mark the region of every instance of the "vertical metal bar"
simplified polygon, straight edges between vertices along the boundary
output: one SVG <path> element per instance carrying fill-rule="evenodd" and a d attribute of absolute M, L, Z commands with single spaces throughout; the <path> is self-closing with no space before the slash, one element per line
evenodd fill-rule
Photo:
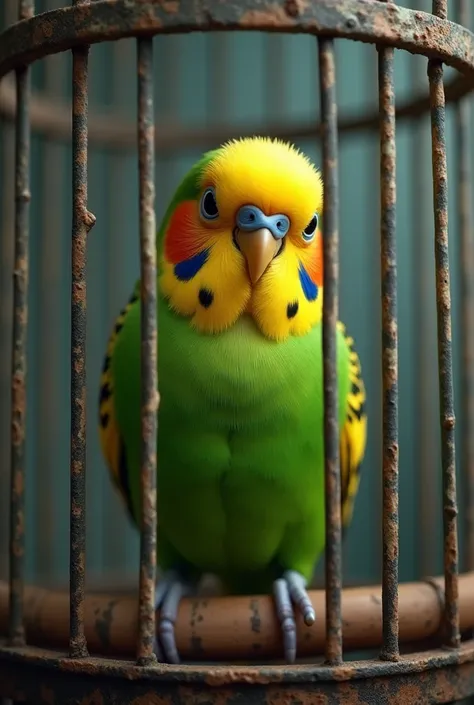
<path fill-rule="evenodd" d="M 156 514 L 157 414 L 159 399 L 157 387 L 157 324 L 155 211 L 154 207 L 155 193 L 153 77 L 153 39 L 140 37 L 137 41 L 138 86 L 138 132 L 140 219 L 141 306 L 141 431 L 142 435 L 141 458 L 141 489 L 142 495 L 139 598 L 139 621 L 137 651 L 137 664 L 147 666 L 156 662 L 153 646 L 155 633 L 155 624 L 156 536 L 157 525 Z"/>
<path fill-rule="evenodd" d="M 428 72 L 430 92 L 434 210 L 437 314 L 440 417 L 442 444 L 443 504 L 445 603 L 444 617 L 446 645 L 453 647 L 459 646 L 458 563 L 457 511 L 455 455 L 455 423 L 453 393 L 452 355 L 451 334 L 451 307 L 448 244 L 448 201 L 445 123 L 445 100 L 442 62 L 435 60 L 428 60 Z M 444 19 L 447 15 L 447 1 L 433 0 L 433 13 Z"/>
<path fill-rule="evenodd" d="M 432 14 L 442 19 L 447 19 L 447 0 L 433 0 L 432 5 Z"/>
<path fill-rule="evenodd" d="M 1 223 L 0 240 L 0 326 L 2 333 L 0 340 L 0 447 L 9 448 L 9 455 L 5 459 L 5 465 L 11 463 L 11 423 L 10 419 L 11 401 L 11 374 L 13 319 L 14 315 L 13 296 L 14 249 L 15 245 L 14 231 L 15 197 L 15 180 L 11 178 L 15 168 L 15 124 L 2 117 L 0 123 L 0 151 L 2 164 L 0 204 Z M 10 516 L 10 466 L 1 473 L 2 490 L 0 494 L 0 574 L 4 576 L 9 574 Z M 6 488 L 2 481 L 9 484 Z"/>
<path fill-rule="evenodd" d="M 0 326 L 2 332 L 0 339 L 0 447 L 9 449 L 4 459 L 6 466 L 0 476 L 0 483 L 4 480 L 7 485 L 2 484 L 0 495 L 0 575 L 9 576 L 10 516 L 10 475 L 11 453 L 11 377 L 12 343 L 14 308 L 13 303 L 13 284 L 15 233 L 15 179 L 11 177 L 15 170 L 15 124 L 2 115 L 0 119 L 0 158 L 1 162 L 0 227 Z M 4 3 L 0 12 L 0 20 L 5 28 L 17 20 L 17 3 Z"/>
<path fill-rule="evenodd" d="M 320 99 L 321 103 L 324 196 L 323 241 L 323 327 L 322 332 L 324 383 L 324 434 L 325 456 L 326 574 L 326 637 L 325 654 L 327 663 L 333 665 L 341 664 L 342 660 L 341 584 L 342 580 L 339 440 L 338 405 L 337 344 L 336 324 L 338 319 L 338 213 L 339 203 L 336 84 L 334 42 L 329 38 L 319 38 Z"/>
<path fill-rule="evenodd" d="M 455 103 L 457 161 L 459 173 L 458 205 L 460 240 L 460 272 L 462 316 L 461 334 L 462 338 L 462 394 L 464 431 L 462 435 L 462 446 L 464 490 L 464 503 L 466 515 L 466 529 L 463 564 L 465 570 L 474 570 L 474 239 L 473 211 L 471 201 L 472 172 L 471 167 L 472 146 L 471 133 L 471 106 L 469 97 Z M 469 2 L 465 0 L 457 0 L 457 22 L 468 28 L 470 21 Z"/>
<path fill-rule="evenodd" d="M 399 456 L 398 433 L 398 345 L 397 290 L 396 227 L 396 152 L 395 129 L 394 60 L 394 49 L 387 47 L 378 47 L 378 68 L 380 135 L 381 263 L 382 327 L 383 446 L 383 567 L 382 590 L 383 642 L 380 657 L 385 660 L 397 660 L 399 655 L 398 632 L 398 560 L 399 538 L 398 487 Z"/>
<path fill-rule="evenodd" d="M 30 71 L 28 66 L 17 68 L 16 75 L 17 107 L 15 137 L 15 230 L 13 304 L 13 326 L 11 372 L 11 470 L 10 505 L 9 638 L 11 644 L 18 646 L 25 644 L 23 614 L 25 527 L 25 463 L 27 342 L 29 242 L 29 208 L 30 198 L 29 181 L 30 159 L 30 119 L 29 110 L 30 88 Z M 18 0 L 18 20 L 30 18 L 34 15 L 34 0 Z"/>
<path fill-rule="evenodd" d="M 88 232 L 95 223 L 95 218 L 87 209 L 88 149 L 88 45 L 72 49 L 73 60 L 72 73 L 73 88 L 72 111 L 73 189 L 72 264 L 71 313 L 71 442 L 70 475 L 70 654 L 72 658 L 84 657 L 88 655 L 84 624 L 84 613 L 86 549 L 86 302 L 86 244 Z M 89 4 L 80 0 L 73 0 L 73 5 Z"/>

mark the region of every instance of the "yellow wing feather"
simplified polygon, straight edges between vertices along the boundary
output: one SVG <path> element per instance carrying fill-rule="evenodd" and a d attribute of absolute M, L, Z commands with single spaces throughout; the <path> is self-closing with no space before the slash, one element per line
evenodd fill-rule
<path fill-rule="evenodd" d="M 112 332 L 109 338 L 103 365 L 100 383 L 99 416 L 99 433 L 101 446 L 111 478 L 127 508 L 130 517 L 134 522 L 134 516 L 125 456 L 125 450 L 116 421 L 114 405 L 113 380 L 110 367 L 111 360 L 116 342 L 130 308 L 139 299 L 139 291 L 138 286 L 126 305 L 121 311 L 117 318 Z"/>
<path fill-rule="evenodd" d="M 358 491 L 360 479 L 360 468 L 365 453 L 367 434 L 367 417 L 365 409 L 366 394 L 361 372 L 360 360 L 354 348 L 354 339 L 347 335 L 344 325 L 338 321 L 338 328 L 345 338 L 349 351 L 349 377 L 351 386 L 348 396 L 346 421 L 341 431 L 340 442 L 341 490 L 341 519 L 343 528 L 347 528 L 351 520 L 356 496 Z"/>

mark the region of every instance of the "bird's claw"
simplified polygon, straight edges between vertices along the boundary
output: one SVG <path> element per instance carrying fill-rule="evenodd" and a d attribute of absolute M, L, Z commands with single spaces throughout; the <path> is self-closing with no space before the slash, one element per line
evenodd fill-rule
<path fill-rule="evenodd" d="M 275 580 L 273 590 L 277 614 L 282 629 L 285 658 L 288 663 L 293 663 L 296 658 L 296 651 L 297 641 L 295 616 L 293 604 L 299 609 L 303 616 L 304 621 L 307 626 L 311 626 L 315 621 L 315 612 L 306 590 L 306 580 L 302 575 L 295 571 L 286 571 L 280 579 Z"/>
<path fill-rule="evenodd" d="M 162 579 L 157 585 L 155 592 L 155 610 L 160 610 L 160 614 L 158 624 L 158 630 L 159 638 L 154 640 L 154 651 L 159 661 L 168 663 L 177 664 L 181 661 L 179 655 L 176 645 L 175 632 L 175 626 L 180 600 L 192 592 L 191 586 L 186 582 L 180 578 L 179 574 L 174 571 L 170 571 L 164 574 Z"/>

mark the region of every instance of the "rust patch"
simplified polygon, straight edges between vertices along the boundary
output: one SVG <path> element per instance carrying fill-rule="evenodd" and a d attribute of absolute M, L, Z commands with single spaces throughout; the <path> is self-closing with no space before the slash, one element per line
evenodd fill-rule
<path fill-rule="evenodd" d="M 275 681 L 275 675 L 257 671 L 251 668 L 247 669 L 240 667 L 238 668 L 215 669 L 210 669 L 206 675 L 205 683 L 213 687 L 221 687 L 230 683 L 237 682 L 241 682 L 250 684 L 257 683 L 264 685 Z"/>
<path fill-rule="evenodd" d="M 284 7 L 284 9 L 287 15 L 292 18 L 295 19 L 302 15 L 307 8 L 308 4 L 307 0 L 286 0 Z"/>
<path fill-rule="evenodd" d="M 47 39 L 51 38 L 53 35 L 54 29 L 54 25 L 50 22 L 45 21 L 42 26 L 42 30 L 44 38 Z"/>
<path fill-rule="evenodd" d="M 287 0 L 284 6 L 278 3 L 268 5 L 266 10 L 260 10 L 254 9 L 245 11 L 241 16 L 239 20 L 239 24 L 242 29 L 247 29 L 263 27 L 267 28 L 276 27 L 282 29 L 295 26 L 297 17 L 300 11 L 301 6 L 297 0 Z"/>
<path fill-rule="evenodd" d="M 180 8 L 180 4 L 178 1 L 172 0 L 164 0 L 161 5 L 164 11 L 171 15 L 177 15 L 179 12 Z"/>

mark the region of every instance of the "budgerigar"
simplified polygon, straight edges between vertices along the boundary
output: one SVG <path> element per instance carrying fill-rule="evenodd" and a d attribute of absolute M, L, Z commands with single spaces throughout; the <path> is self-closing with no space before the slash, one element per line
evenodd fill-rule
<path fill-rule="evenodd" d="M 281 626 L 286 661 L 293 662 L 296 656 L 295 610 L 300 610 L 307 625 L 316 619 L 306 588 L 325 544 L 322 336 L 322 237 L 319 226 L 323 205 L 323 186 L 320 174 L 307 157 L 293 146 L 270 138 L 255 137 L 232 141 L 204 155 L 185 176 L 167 210 L 157 237 L 158 275 L 158 376 L 161 401 L 158 418 L 158 560 L 163 576 L 157 585 L 156 606 L 161 609 L 157 650 L 162 661 L 179 662 L 173 630 L 180 598 L 193 593 L 203 573 L 217 574 L 231 594 L 272 592 Z M 106 462 L 136 524 L 140 511 L 140 286 L 138 282 L 110 337 L 102 373 L 100 399 L 100 436 Z M 365 392 L 354 344 L 341 323 L 337 326 L 342 518 L 345 527 L 351 519 L 366 443 Z"/>

